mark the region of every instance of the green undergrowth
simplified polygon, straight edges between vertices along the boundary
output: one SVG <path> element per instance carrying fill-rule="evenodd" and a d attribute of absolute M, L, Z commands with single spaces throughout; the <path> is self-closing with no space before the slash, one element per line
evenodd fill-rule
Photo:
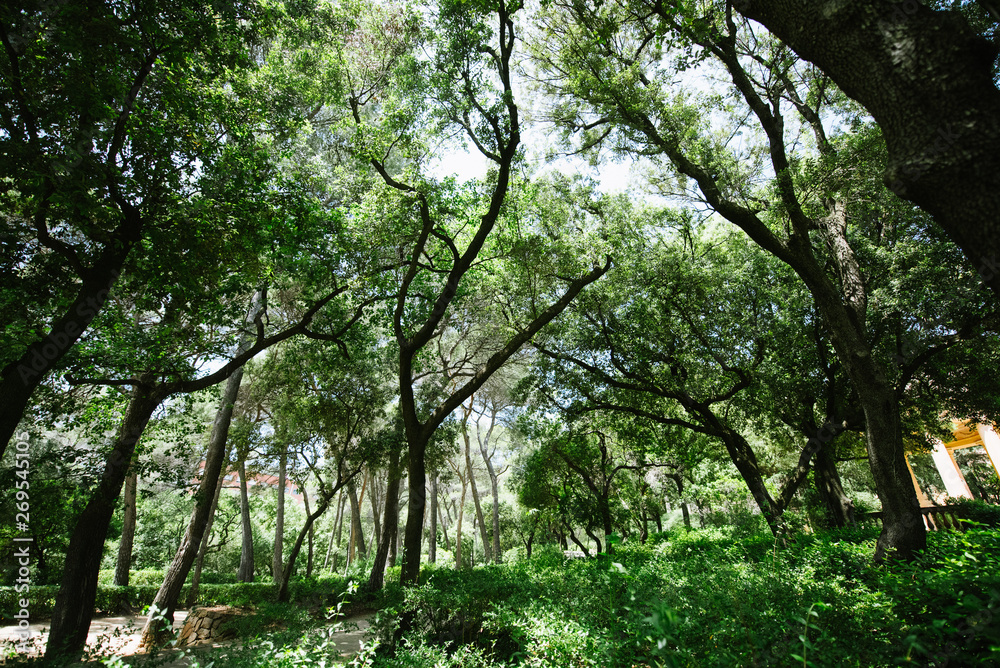
<path fill-rule="evenodd" d="M 148 572 L 139 571 L 140 577 L 133 580 L 138 582 L 125 587 L 118 587 L 108 584 L 99 584 L 96 599 L 97 614 L 117 614 L 125 610 L 142 610 L 151 604 L 160 586 L 161 574 L 156 579 Z M 241 607 L 276 600 L 278 586 L 271 582 L 215 584 L 203 583 L 199 586 L 197 604 L 202 606 L 223 605 Z M 305 578 L 294 580 L 289 585 L 290 600 L 303 607 L 330 607 L 339 601 L 347 586 L 345 579 L 337 575 L 326 574 L 318 578 Z M 33 586 L 30 590 L 28 610 L 31 620 L 42 620 L 50 618 L 59 586 Z M 17 623 L 12 616 L 20 608 L 19 601 L 22 595 L 17 593 L 14 587 L 0 587 L 0 623 L 7 624 Z M 179 597 L 179 601 L 186 601 L 190 585 L 185 585 Z"/>
<path fill-rule="evenodd" d="M 378 607 L 369 642 L 353 659 L 352 666 L 449 668 L 510 665 L 535 667 L 744 666 L 1000 666 L 1000 532 L 984 528 L 930 535 L 928 549 L 913 563 L 871 564 L 876 532 L 869 530 L 798 536 L 788 544 L 762 536 L 734 538 L 731 530 L 722 528 L 662 535 L 646 544 L 617 544 L 613 556 L 567 560 L 555 549 L 536 550 L 531 560 L 457 571 L 445 566 L 425 566 L 418 586 L 404 589 L 391 581 L 370 605 Z M 238 635 L 249 640 L 238 648 L 199 654 L 200 665 L 276 668 L 286 666 L 333 665 L 344 648 L 337 645 L 333 615 L 302 615 L 302 605 L 263 607 L 257 619 L 244 621 Z M 357 604 L 361 597 L 352 591 L 341 597 L 341 609 Z"/>
<path fill-rule="evenodd" d="M 619 545 L 612 557 L 565 561 L 559 552 L 546 552 L 531 561 L 460 571 L 443 568 L 425 568 L 421 586 L 397 592 L 378 617 L 380 647 L 364 655 L 376 666 L 472 666 L 505 664 L 529 666 L 784 666 L 998 665 L 1000 658 L 1000 534 L 990 531 L 930 535 L 928 551 L 912 564 L 871 565 L 875 534 L 869 531 L 798 537 L 794 544 L 782 545 L 763 537 L 734 542 L 726 529 L 675 534 L 653 545 Z M 397 640 L 401 620 L 409 620 L 411 629 Z"/>

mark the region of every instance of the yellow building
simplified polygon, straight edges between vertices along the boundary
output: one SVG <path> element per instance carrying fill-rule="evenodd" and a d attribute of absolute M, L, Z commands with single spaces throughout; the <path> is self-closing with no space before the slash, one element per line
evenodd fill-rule
<path fill-rule="evenodd" d="M 929 453 L 912 453 L 907 455 L 907 462 L 916 491 L 922 507 L 931 507 L 942 504 L 947 497 L 978 499 L 992 503 L 1000 503 L 1000 435 L 989 425 L 965 422 L 953 424 L 952 439 L 945 443 L 935 439 L 933 452 Z"/>

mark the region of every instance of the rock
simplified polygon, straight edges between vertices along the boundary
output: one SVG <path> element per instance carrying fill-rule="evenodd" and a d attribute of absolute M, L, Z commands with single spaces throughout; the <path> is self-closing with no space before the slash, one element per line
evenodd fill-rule
<path fill-rule="evenodd" d="M 227 606 L 217 606 L 212 608 L 202 607 L 192 609 L 178 638 L 178 646 L 188 646 L 200 643 L 211 642 L 220 638 L 233 635 L 231 631 L 226 633 L 221 632 L 220 629 L 226 621 L 247 614 L 244 610 Z"/>

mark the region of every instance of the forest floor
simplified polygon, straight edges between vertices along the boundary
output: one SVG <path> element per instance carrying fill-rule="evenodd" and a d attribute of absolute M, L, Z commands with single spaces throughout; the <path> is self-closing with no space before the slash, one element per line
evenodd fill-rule
<path fill-rule="evenodd" d="M 101 659 L 114 656 L 139 658 L 148 655 L 145 651 L 140 651 L 139 646 L 142 630 L 148 618 L 142 615 L 122 615 L 93 619 L 88 636 L 87 654 L 93 664 L 102 664 Z M 341 620 L 346 628 L 336 632 L 332 638 L 338 647 L 343 649 L 341 656 L 344 663 L 356 654 L 369 627 L 369 618 L 374 614 L 369 612 Z M 191 665 L 200 653 L 206 650 L 219 648 L 240 643 L 240 638 L 201 644 L 185 652 L 170 650 L 160 653 L 161 661 L 157 661 L 158 668 L 185 668 Z M 31 636 L 29 656 L 37 656 L 43 653 L 48 634 L 49 622 L 44 621 L 29 625 Z M 0 627 L 0 648 L 6 650 L 19 640 L 17 625 Z M 188 614 L 187 610 L 176 610 L 173 627 L 176 633 L 180 631 Z M 1 658 L 8 654 L 4 650 L 0 655 L 0 665 L 8 662 Z M 178 654 L 177 658 L 170 658 L 170 654 Z"/>

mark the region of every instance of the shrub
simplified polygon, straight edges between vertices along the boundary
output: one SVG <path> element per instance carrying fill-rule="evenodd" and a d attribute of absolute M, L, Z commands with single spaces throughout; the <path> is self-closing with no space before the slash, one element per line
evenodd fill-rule
<path fill-rule="evenodd" d="M 949 498 L 946 505 L 955 511 L 961 520 L 969 520 L 988 527 L 1000 527 L 1000 507 L 977 499 L 961 498 Z"/>

